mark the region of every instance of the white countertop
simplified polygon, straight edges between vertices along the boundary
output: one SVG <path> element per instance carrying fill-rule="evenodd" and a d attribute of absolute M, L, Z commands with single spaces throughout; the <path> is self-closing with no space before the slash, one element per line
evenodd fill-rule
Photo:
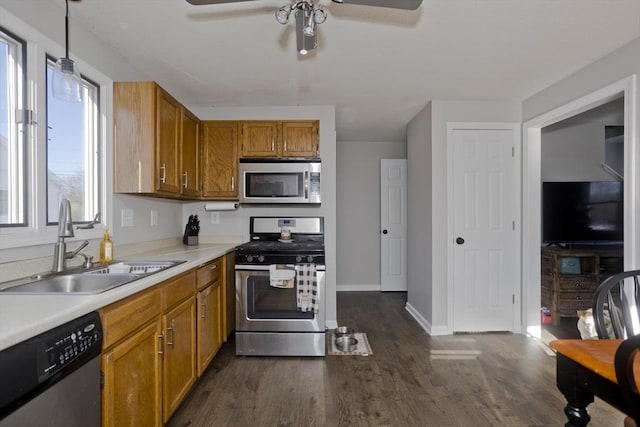
<path fill-rule="evenodd" d="M 235 248 L 236 244 L 201 244 L 197 246 L 185 246 L 165 247 L 159 250 L 148 251 L 129 256 L 116 261 L 139 260 L 149 260 L 184 261 L 186 262 L 99 294 L 87 295 L 6 295 L 0 294 L 0 350 L 4 349 L 88 313 L 96 310 L 155 285 L 183 272 L 190 270 L 231 251 Z"/>

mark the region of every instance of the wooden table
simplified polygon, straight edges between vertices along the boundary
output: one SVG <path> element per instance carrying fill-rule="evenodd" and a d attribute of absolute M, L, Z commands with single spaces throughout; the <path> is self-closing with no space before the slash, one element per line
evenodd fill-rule
<path fill-rule="evenodd" d="M 569 427 L 579 427 L 586 426 L 590 420 L 586 407 L 594 401 L 594 396 L 598 397 L 626 414 L 630 413 L 618 386 L 614 366 L 614 359 L 615 353 L 622 340 L 555 340 L 549 345 L 557 351 L 557 386 L 567 400 L 565 411 L 568 421 L 564 426 Z M 634 364 L 634 371 L 640 373 L 640 361 L 637 357 Z M 635 378 L 640 378 L 636 373 Z"/>

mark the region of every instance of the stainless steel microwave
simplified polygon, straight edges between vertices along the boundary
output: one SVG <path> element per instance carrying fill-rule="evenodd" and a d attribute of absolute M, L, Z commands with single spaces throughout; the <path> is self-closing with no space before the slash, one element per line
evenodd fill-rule
<path fill-rule="evenodd" d="M 275 203 L 302 204 L 321 204 L 321 159 L 252 159 L 240 159 L 239 168 L 239 199 L 240 203 L 270 204 Z"/>

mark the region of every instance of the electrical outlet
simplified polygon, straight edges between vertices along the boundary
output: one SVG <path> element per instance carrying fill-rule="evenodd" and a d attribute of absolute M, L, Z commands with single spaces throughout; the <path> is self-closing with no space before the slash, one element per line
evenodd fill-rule
<path fill-rule="evenodd" d="M 154 210 L 151 210 L 150 213 L 150 226 L 157 226 L 158 222 L 158 211 Z"/>
<path fill-rule="evenodd" d="M 210 215 L 210 223 L 213 224 L 219 224 L 220 222 L 220 216 L 219 212 L 211 212 Z"/>
<path fill-rule="evenodd" d="M 133 227 L 134 225 L 134 214 L 133 210 L 129 209 L 122 209 L 121 212 L 121 225 L 123 228 L 126 227 Z"/>

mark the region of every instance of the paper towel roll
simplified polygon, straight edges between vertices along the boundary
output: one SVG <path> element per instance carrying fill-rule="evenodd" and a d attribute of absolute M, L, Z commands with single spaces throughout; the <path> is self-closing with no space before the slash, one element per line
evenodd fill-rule
<path fill-rule="evenodd" d="M 205 203 L 204 207 L 205 211 L 223 211 L 236 210 L 239 206 L 238 202 L 234 202 L 230 201 L 228 202 L 223 201 L 219 202 L 213 202 Z"/>

